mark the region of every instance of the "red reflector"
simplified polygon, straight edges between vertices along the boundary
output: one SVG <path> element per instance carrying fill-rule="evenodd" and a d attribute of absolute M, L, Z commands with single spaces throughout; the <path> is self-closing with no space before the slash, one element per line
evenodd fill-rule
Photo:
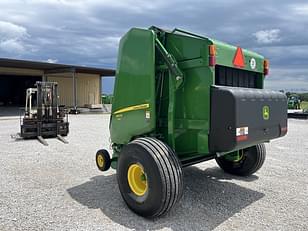
<path fill-rule="evenodd" d="M 216 64 L 216 57 L 214 56 L 209 56 L 209 66 L 215 66 Z"/>
<path fill-rule="evenodd" d="M 216 46 L 214 45 L 209 45 L 209 55 L 212 56 L 216 56 Z"/>
<path fill-rule="evenodd" d="M 281 133 L 287 133 L 288 129 L 287 127 L 281 127 L 280 131 L 281 129 Z"/>
<path fill-rule="evenodd" d="M 242 136 L 237 136 L 236 139 L 238 141 L 244 141 L 248 139 L 248 136 L 246 135 L 240 135 Z"/>
<path fill-rule="evenodd" d="M 264 75 L 268 75 L 269 73 L 269 61 L 265 59 L 264 62 Z"/>
<path fill-rule="evenodd" d="M 233 61 L 233 65 L 237 67 L 241 68 L 245 67 L 245 65 L 243 53 L 241 48 L 239 47 L 238 47 L 235 54 Z"/>

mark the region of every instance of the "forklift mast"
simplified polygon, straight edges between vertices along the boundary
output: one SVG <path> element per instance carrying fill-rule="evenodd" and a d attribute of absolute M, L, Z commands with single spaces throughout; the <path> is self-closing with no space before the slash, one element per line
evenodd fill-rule
<path fill-rule="evenodd" d="M 37 118 L 40 119 L 44 119 L 48 121 L 57 119 L 58 101 L 57 83 L 53 82 L 38 82 L 36 83 L 37 89 Z"/>

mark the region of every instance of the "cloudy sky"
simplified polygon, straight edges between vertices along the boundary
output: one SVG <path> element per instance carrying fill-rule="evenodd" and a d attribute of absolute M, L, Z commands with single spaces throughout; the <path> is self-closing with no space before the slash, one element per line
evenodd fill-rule
<path fill-rule="evenodd" d="M 101 67 L 108 67 L 115 68 L 118 43 L 121 36 L 132 27 L 142 27 L 146 28 L 152 25 L 164 28 L 172 29 L 176 27 L 184 29 L 246 48 L 260 53 L 270 60 L 270 75 L 266 81 L 266 87 L 274 89 L 304 89 L 308 91 L 308 0 L 257 0 L 253 1 L 235 0 L 159 0 L 153 1 L 137 0 L 9 0 L 0 0 L 0 57 L 24 59 Z M 110 92 L 113 80 L 104 80 L 104 90 Z"/>

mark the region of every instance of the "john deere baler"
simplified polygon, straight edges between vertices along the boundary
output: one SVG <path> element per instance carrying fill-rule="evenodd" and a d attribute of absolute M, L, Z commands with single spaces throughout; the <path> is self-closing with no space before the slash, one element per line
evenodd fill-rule
<path fill-rule="evenodd" d="M 183 188 L 182 167 L 187 166 L 215 158 L 218 164 L 224 171 L 237 175 L 246 176 L 254 173 L 261 167 L 265 159 L 265 147 L 263 143 L 285 135 L 287 131 L 287 100 L 285 94 L 263 89 L 265 77 L 269 69 L 269 63 L 260 55 L 253 52 L 208 38 L 177 29 L 168 32 L 155 27 L 147 29 L 132 28 L 122 39 L 120 43 L 110 126 L 110 130 L 113 153 L 112 160 L 106 150 L 99 150 L 96 155 L 97 167 L 104 172 L 111 166 L 117 170 L 118 183 L 122 195 L 129 208 L 141 216 L 156 217 L 166 213 L 181 197 Z"/>

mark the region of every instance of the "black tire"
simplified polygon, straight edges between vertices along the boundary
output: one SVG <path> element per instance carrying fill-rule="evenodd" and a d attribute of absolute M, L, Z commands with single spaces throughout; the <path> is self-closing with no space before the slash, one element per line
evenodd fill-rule
<path fill-rule="evenodd" d="M 166 214 L 176 203 L 181 198 L 183 189 L 183 181 L 182 168 L 180 163 L 174 152 L 165 144 L 158 139 L 146 137 L 148 138 L 139 138 L 124 146 L 120 152 L 117 167 L 117 178 L 120 191 L 124 200 L 130 209 L 137 214 L 144 217 L 151 218 L 157 217 Z M 128 181 L 129 167 L 135 164 L 139 164 L 143 168 L 147 184 L 146 192 L 142 195 L 136 195 L 131 188 Z"/>
<path fill-rule="evenodd" d="M 102 171 L 106 171 L 110 168 L 111 164 L 111 161 L 110 156 L 107 150 L 103 149 L 99 150 L 98 150 L 96 154 L 96 164 L 99 170 Z M 103 161 L 102 163 L 100 160 L 101 158 Z"/>
<path fill-rule="evenodd" d="M 242 158 L 238 161 L 236 162 L 225 159 L 224 157 L 216 158 L 216 161 L 221 168 L 226 172 L 232 174 L 242 176 L 248 176 L 254 173 L 260 169 L 265 161 L 266 153 L 265 145 L 263 144 L 257 144 L 257 145 L 244 149 Z"/>

